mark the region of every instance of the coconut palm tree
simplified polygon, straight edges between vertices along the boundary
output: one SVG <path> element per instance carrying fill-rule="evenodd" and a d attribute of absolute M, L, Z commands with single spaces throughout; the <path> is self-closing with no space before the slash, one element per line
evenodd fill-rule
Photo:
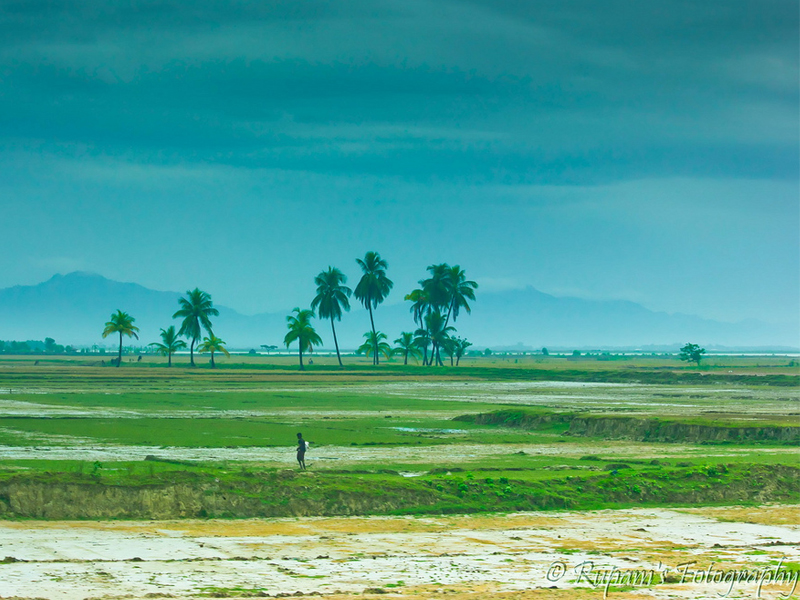
<path fill-rule="evenodd" d="M 441 348 L 444 352 L 450 359 L 450 367 L 454 366 L 454 359 L 457 349 L 457 344 L 456 340 L 452 337 L 448 337 L 443 340 L 441 344 Z"/>
<path fill-rule="evenodd" d="M 139 331 L 138 327 L 134 325 L 135 318 L 124 312 L 118 309 L 116 313 L 112 313 L 109 321 L 105 325 L 102 335 L 103 339 L 114 333 L 119 333 L 119 352 L 117 362 L 117 367 L 121 366 L 122 348 L 122 339 L 123 335 L 130 337 L 134 337 L 138 339 L 137 331 Z"/>
<path fill-rule="evenodd" d="M 449 285 L 450 279 L 449 270 L 451 269 L 447 263 L 442 263 L 428 266 L 427 269 L 430 274 L 430 278 L 418 281 L 427 298 L 428 305 L 425 317 L 426 321 L 425 327 L 427 328 L 427 319 L 434 312 L 441 314 L 446 312 L 451 301 Z M 427 364 L 431 365 L 439 363 L 438 342 L 431 337 L 432 346 L 431 353 L 431 357 Z"/>
<path fill-rule="evenodd" d="M 404 365 L 408 365 L 408 360 L 409 354 L 413 358 L 417 358 L 421 356 L 420 351 L 415 342 L 414 334 L 410 332 L 402 332 L 400 337 L 394 340 L 396 346 L 393 353 L 404 356 Z"/>
<path fill-rule="evenodd" d="M 430 334 L 426 327 L 419 327 L 414 333 L 415 337 L 414 342 L 417 348 L 422 350 L 423 354 L 423 365 L 429 365 L 428 356 L 428 347 L 431 343 Z"/>
<path fill-rule="evenodd" d="M 210 316 L 219 316 L 219 311 L 214 307 L 209 293 L 196 289 L 187 292 L 185 297 L 179 298 L 180 309 L 173 315 L 173 319 L 178 318 L 183 318 L 180 329 L 178 334 L 191 340 L 190 349 L 190 366 L 195 367 L 193 355 L 195 345 L 200 339 L 203 328 L 212 336 L 212 330 Z"/>
<path fill-rule="evenodd" d="M 322 341 L 310 322 L 314 315 L 314 311 L 307 309 L 303 310 L 296 308 L 292 311 L 297 314 L 287 316 L 287 326 L 289 330 L 284 339 L 287 349 L 293 342 L 297 341 L 299 346 L 299 358 L 300 370 L 304 370 L 303 357 L 303 352 L 312 350 L 314 346 L 321 345 Z"/>
<path fill-rule="evenodd" d="M 171 356 L 178 350 L 186 347 L 186 343 L 182 340 L 180 340 L 174 326 L 170 326 L 169 328 L 160 330 L 160 335 L 163 343 L 150 343 L 149 345 L 154 347 L 159 354 L 168 356 L 168 367 L 171 367 Z"/>
<path fill-rule="evenodd" d="M 465 309 L 468 314 L 472 313 L 468 300 L 475 301 L 475 290 L 479 287 L 475 281 L 467 280 L 465 272 L 459 265 L 455 265 L 446 269 L 446 286 L 449 298 L 447 317 L 445 323 L 449 323 L 450 317 L 454 322 L 457 320 L 461 308 Z"/>
<path fill-rule="evenodd" d="M 421 329 L 425 328 L 424 320 L 425 316 L 430 312 L 431 308 L 428 292 L 423 289 L 416 289 L 405 296 L 404 300 L 412 302 L 410 309 L 414 322 Z M 423 356 L 423 365 L 427 365 L 427 347 L 429 344 L 429 340 L 422 346 L 424 351 Z"/>
<path fill-rule="evenodd" d="M 346 311 L 350 310 L 349 298 L 353 291 L 345 285 L 347 278 L 339 269 L 329 266 L 327 271 L 322 272 L 316 276 L 314 281 L 317 286 L 317 294 L 311 303 L 311 309 L 316 310 L 320 318 L 330 319 L 333 337 L 339 365 L 343 366 L 341 358 L 334 323 L 334 319 L 341 321 L 342 309 Z"/>
<path fill-rule="evenodd" d="M 455 339 L 456 345 L 455 351 L 456 361 L 456 366 L 458 366 L 460 362 L 460 358 L 464 355 L 468 347 L 472 346 L 472 343 L 464 338 L 457 337 L 453 339 Z"/>
<path fill-rule="evenodd" d="M 214 352 L 222 352 L 227 357 L 231 356 L 229 352 L 225 347 L 225 342 L 221 339 L 217 337 L 211 332 L 208 337 L 204 337 L 202 343 L 198 347 L 198 352 L 210 352 L 211 356 L 210 362 L 211 368 L 215 368 Z"/>
<path fill-rule="evenodd" d="M 386 277 L 387 262 L 381 258 L 377 252 L 370 251 L 365 254 L 364 260 L 356 259 L 357 264 L 361 267 L 363 274 L 354 291 L 354 296 L 368 309 L 373 337 L 373 347 L 378 347 L 377 333 L 375 329 L 373 311 L 388 295 L 393 286 L 393 282 Z M 378 351 L 374 355 L 374 365 L 379 364 Z"/>
<path fill-rule="evenodd" d="M 379 332 L 367 332 L 364 334 L 365 342 L 356 350 L 359 354 L 363 353 L 368 357 L 373 355 L 373 359 L 376 354 L 381 354 L 388 360 L 391 356 L 393 352 L 392 349 L 386 341 L 387 337 L 385 333 Z M 377 340 L 377 344 L 373 343 Z"/>

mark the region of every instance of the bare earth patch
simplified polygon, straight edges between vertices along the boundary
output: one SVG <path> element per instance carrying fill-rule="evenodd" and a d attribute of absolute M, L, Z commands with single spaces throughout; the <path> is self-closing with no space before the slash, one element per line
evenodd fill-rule
<path fill-rule="evenodd" d="M 332 599 L 358 597 L 549 599 L 604 597 L 603 573 L 651 573 L 656 575 L 623 587 L 609 587 L 607 598 L 708 598 L 727 593 L 729 584 L 713 581 L 714 573 L 746 568 L 758 574 L 782 568 L 796 577 L 800 555 L 800 526 L 790 518 L 798 513 L 798 506 L 769 506 L 760 508 L 643 509 L 466 516 L 320 518 L 137 522 L 0 522 L 0 583 L 0 596 L 72 600 L 121 596 L 136 599 L 169 595 L 184 598 L 319 593 Z M 756 582 L 739 581 L 732 586 L 730 598 L 757 598 Z M 780 585 L 762 583 L 761 598 L 776 598 L 791 591 L 792 581 L 782 581 Z"/>

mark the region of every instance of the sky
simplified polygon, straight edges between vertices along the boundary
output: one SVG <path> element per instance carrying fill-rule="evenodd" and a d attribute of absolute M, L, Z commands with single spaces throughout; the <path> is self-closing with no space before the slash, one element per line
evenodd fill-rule
<path fill-rule="evenodd" d="M 0 255 L 0 287 L 38 283 L 57 273 L 84 270 L 162 290 L 206 289 L 217 302 L 249 314 L 308 305 L 314 293 L 313 276 L 331 264 L 345 271 L 353 288 L 359 275 L 355 258 L 375 249 L 387 260 L 395 288 L 388 302 L 400 302 L 432 263 L 460 264 L 485 293 L 532 286 L 547 293 L 591 299 L 627 299 L 655 310 L 687 313 L 720 320 L 795 321 L 800 307 L 799 4 L 794 0 L 526 1 L 504 0 L 150 1 L 0 0 L 0 221 L 4 250 Z"/>

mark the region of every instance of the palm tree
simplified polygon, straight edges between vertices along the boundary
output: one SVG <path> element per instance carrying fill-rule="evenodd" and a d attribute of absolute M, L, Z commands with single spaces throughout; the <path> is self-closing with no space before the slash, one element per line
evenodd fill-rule
<path fill-rule="evenodd" d="M 454 327 L 445 325 L 445 318 L 437 311 L 429 314 L 426 318 L 426 323 L 433 346 L 432 350 L 431 363 L 435 362 L 435 364 L 443 366 L 439 351 L 450 337 L 450 332 L 455 331 Z"/>
<path fill-rule="evenodd" d="M 311 351 L 315 345 L 321 345 L 322 341 L 309 321 L 314 317 L 314 311 L 307 309 L 303 310 L 296 308 L 292 311 L 297 314 L 287 316 L 287 326 L 289 330 L 284 339 L 287 349 L 293 342 L 297 341 L 299 345 L 299 358 L 300 370 L 304 370 L 303 359 L 303 350 Z"/>
<path fill-rule="evenodd" d="M 367 332 L 364 334 L 365 342 L 356 350 L 359 354 L 363 353 L 368 357 L 373 355 L 373 359 L 377 354 L 381 354 L 388 360 L 393 352 L 392 349 L 386 341 L 387 335 L 381 332 Z M 377 340 L 377 344 L 373 342 Z"/>
<path fill-rule="evenodd" d="M 420 329 L 424 328 L 424 317 L 430 312 L 431 308 L 429 300 L 429 294 L 423 289 L 416 289 L 406 295 L 404 299 L 413 303 L 409 310 L 413 316 L 414 323 L 418 325 Z M 423 365 L 427 365 L 427 347 L 429 344 L 429 340 L 422 346 L 417 346 L 423 348 L 424 352 L 423 357 Z"/>
<path fill-rule="evenodd" d="M 452 337 L 448 337 L 441 342 L 441 347 L 444 352 L 450 359 L 450 363 L 451 367 L 454 366 L 454 357 L 456 353 L 457 349 L 457 344 L 456 340 Z"/>
<path fill-rule="evenodd" d="M 160 330 L 160 335 L 163 343 L 154 342 L 149 344 L 150 346 L 154 346 L 157 352 L 163 356 L 168 356 L 168 367 L 171 367 L 171 356 L 178 350 L 186 347 L 186 343 L 182 340 L 180 340 L 174 326 L 170 326 L 169 328 Z"/>
<path fill-rule="evenodd" d="M 110 320 L 106 322 L 102 337 L 105 338 L 114 333 L 119 333 L 119 352 L 117 362 L 117 367 L 121 366 L 122 346 L 122 339 L 123 335 L 130 337 L 134 337 L 138 339 L 137 331 L 139 331 L 138 327 L 134 325 L 135 318 L 124 312 L 118 309 L 116 313 L 112 313 Z"/>
<path fill-rule="evenodd" d="M 430 333 L 426 327 L 419 327 L 414 333 L 415 337 L 414 342 L 417 348 L 422 349 L 423 353 L 423 365 L 428 365 L 428 347 L 431 342 Z"/>
<path fill-rule="evenodd" d="M 387 262 L 383 260 L 377 252 L 370 251 L 365 254 L 364 260 L 356 259 L 357 264 L 361 267 L 363 274 L 354 291 L 354 295 L 369 311 L 373 340 L 373 348 L 378 346 L 377 334 L 374 323 L 373 310 L 387 297 L 393 286 L 393 282 L 386 277 Z M 374 365 L 380 364 L 377 351 L 374 355 Z"/>
<path fill-rule="evenodd" d="M 464 338 L 456 337 L 458 338 L 454 338 L 456 343 L 455 353 L 456 359 L 456 366 L 458 366 L 460 362 L 460 358 L 464 355 L 468 347 L 472 346 L 472 343 Z"/>
<path fill-rule="evenodd" d="M 179 335 L 186 337 L 191 340 L 190 351 L 190 366 L 195 366 L 193 355 L 195 343 L 201 338 L 201 328 L 205 329 L 211 336 L 212 332 L 210 317 L 219 315 L 219 311 L 213 307 L 211 296 L 207 293 L 196 288 L 187 292 L 187 298 L 179 298 L 180 309 L 173 315 L 173 319 L 178 318 L 183 318 L 179 332 Z"/>
<path fill-rule="evenodd" d="M 215 368 L 214 352 L 222 352 L 227 357 L 231 356 L 229 352 L 225 347 L 225 342 L 221 339 L 217 337 L 211 332 L 208 337 L 203 337 L 203 343 L 198 346 L 198 352 L 210 352 L 211 356 L 210 362 L 211 368 Z"/>
<path fill-rule="evenodd" d="M 426 315 L 426 328 L 428 328 L 427 323 L 427 319 L 433 312 L 441 314 L 446 311 L 451 301 L 449 285 L 450 277 L 449 272 L 450 268 L 448 264 L 443 263 L 428 266 L 427 269 L 431 276 L 419 282 L 426 295 L 428 304 Z M 432 347 L 431 352 L 431 356 L 428 365 L 439 364 L 438 342 L 431 335 Z"/>
<path fill-rule="evenodd" d="M 421 354 L 415 340 L 413 332 L 402 332 L 400 337 L 394 340 L 396 346 L 394 350 L 395 354 L 402 354 L 404 357 L 404 365 L 407 365 L 409 354 L 414 358 L 418 358 Z"/>
<path fill-rule="evenodd" d="M 345 285 L 347 278 L 340 270 L 329 266 L 328 270 L 322 272 L 316 276 L 314 281 L 317 286 L 317 294 L 311 303 L 311 309 L 317 311 L 320 318 L 330 318 L 333 336 L 339 365 L 343 366 L 339 350 L 334 324 L 334 319 L 341 321 L 342 309 L 346 311 L 350 310 L 349 298 L 353 291 Z"/>
<path fill-rule="evenodd" d="M 454 323 L 459 315 L 460 308 L 464 308 L 469 315 L 471 312 L 471 308 L 467 300 L 475 301 L 475 294 L 474 290 L 479 286 L 475 281 L 466 280 L 465 271 L 461 269 L 458 264 L 448 268 L 446 272 L 447 278 L 446 286 L 448 291 L 449 301 L 446 323 L 449 323 L 451 315 Z"/>

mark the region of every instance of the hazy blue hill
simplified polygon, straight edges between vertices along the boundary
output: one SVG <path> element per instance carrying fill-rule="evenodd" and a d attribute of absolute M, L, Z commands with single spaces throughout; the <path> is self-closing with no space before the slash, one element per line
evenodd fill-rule
<path fill-rule="evenodd" d="M 723 323 L 694 316 L 651 311 L 636 303 L 624 301 L 598 301 L 552 296 L 531 288 L 479 294 L 472 315 L 463 314 L 457 323 L 460 335 L 466 336 L 480 348 L 519 345 L 537 348 L 542 346 L 609 347 L 676 344 L 691 340 L 705 345 L 746 346 L 798 346 L 797 326 L 773 326 L 750 320 L 739 323 Z M 119 308 L 133 315 L 140 330 L 141 343 L 157 341 L 159 328 L 178 323 L 170 318 L 178 307 L 179 293 L 152 290 L 137 284 L 117 282 L 96 274 L 77 272 L 56 276 L 38 285 L 0 289 L 0 339 L 15 340 L 54 338 L 61 344 L 84 344 L 103 343 L 100 335 L 105 322 L 113 311 Z M 281 345 L 288 311 L 247 316 L 227 307 L 219 306 L 220 315 L 214 322 L 215 333 L 237 348 L 256 348 L 261 344 Z M 376 325 L 393 339 L 402 331 L 414 330 L 407 303 L 380 306 L 376 313 Z M 355 307 L 337 327 L 342 347 L 354 349 L 361 341 L 361 335 L 370 327 L 366 311 Z M 332 346 L 329 322 L 317 322 L 317 328 L 327 346 Z M 299 304 L 294 298 L 289 304 Z"/>
<path fill-rule="evenodd" d="M 600 301 L 566 297 L 557 297 L 529 288 L 492 294 L 481 294 L 473 312 L 475 316 L 459 319 L 459 327 L 470 339 L 483 340 L 489 345 L 497 346 L 521 343 L 538 347 L 550 345 L 583 347 L 592 346 L 640 346 L 648 344 L 673 344 L 696 340 L 708 345 L 743 346 L 798 346 L 797 327 L 769 325 L 753 320 L 736 323 L 726 323 L 678 313 L 653 312 L 634 302 L 617 300 L 611 301 Z"/>

